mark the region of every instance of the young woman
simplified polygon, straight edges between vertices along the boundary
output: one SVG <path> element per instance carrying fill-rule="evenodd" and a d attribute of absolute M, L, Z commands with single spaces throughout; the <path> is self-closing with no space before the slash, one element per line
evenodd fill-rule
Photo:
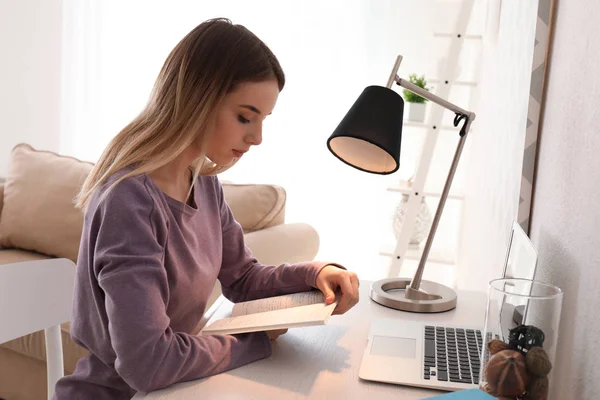
<path fill-rule="evenodd" d="M 335 313 L 344 313 L 358 302 L 358 280 L 356 275 L 334 264 L 311 262 L 275 267 L 260 264 L 244 244 L 243 233 L 224 200 L 221 186 L 215 175 L 231 166 L 252 147 L 262 142 L 262 120 L 272 112 L 284 82 L 284 75 L 276 58 L 263 42 L 244 27 L 223 19 L 205 21 L 191 31 L 170 53 L 160 73 L 148 104 L 142 112 L 112 140 L 85 182 L 76 203 L 86 212 L 77 268 L 76 289 L 71 334 L 78 344 L 89 350 L 89 354 L 80 360 L 74 373 L 60 380 L 56 387 L 55 398 L 73 400 L 129 399 L 138 391 L 147 392 L 179 382 L 213 375 L 271 355 L 271 341 L 283 332 L 262 332 L 234 335 L 196 336 L 194 331 L 206 308 L 208 298 L 218 278 L 227 299 L 237 302 L 318 288 L 324 293 L 328 304 L 340 297 Z"/>

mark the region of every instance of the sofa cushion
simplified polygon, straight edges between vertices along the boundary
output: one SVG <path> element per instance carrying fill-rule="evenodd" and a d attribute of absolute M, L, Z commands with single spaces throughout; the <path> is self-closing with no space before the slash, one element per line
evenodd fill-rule
<path fill-rule="evenodd" d="M 45 334 L 43 330 L 3 343 L 0 347 L 11 350 L 19 354 L 41 361 L 46 361 Z M 61 336 L 63 348 L 63 356 L 64 370 L 69 374 L 73 372 L 79 359 L 88 354 L 88 351 L 76 344 L 70 337 L 70 322 L 61 325 Z"/>
<path fill-rule="evenodd" d="M 5 349 L 0 347 L 0 398 L 9 400 L 35 400 L 47 398 L 47 375 L 45 363 L 25 357 L 11 350 Z"/>
<path fill-rule="evenodd" d="M 245 233 L 252 232 L 274 226 L 284 223 L 285 215 L 286 192 L 282 187 L 274 185 L 258 184 L 235 184 L 228 182 L 222 182 L 224 198 L 231 209 L 235 219 L 240 223 Z"/>
<path fill-rule="evenodd" d="M 4 187 L 3 206 L 0 210 L 0 247 L 25 249 L 58 257 L 68 258 L 76 262 L 83 220 L 83 214 L 73 206 L 73 200 L 83 182 L 94 164 L 46 151 L 38 151 L 25 144 L 19 144 L 12 151 L 9 171 Z M 223 182 L 224 199 L 229 205 L 236 219 L 247 233 L 282 224 L 285 217 L 286 194 L 284 189 L 278 185 L 256 184 L 236 184 Z"/>
<path fill-rule="evenodd" d="M 47 151 L 38 151 L 25 144 L 19 144 L 12 150 L 10 165 L 4 188 L 3 207 L 0 214 L 0 246 L 31 250 L 53 256 L 67 258 L 76 262 L 83 221 L 83 213 L 75 208 L 73 200 L 91 169 L 93 164 Z"/>

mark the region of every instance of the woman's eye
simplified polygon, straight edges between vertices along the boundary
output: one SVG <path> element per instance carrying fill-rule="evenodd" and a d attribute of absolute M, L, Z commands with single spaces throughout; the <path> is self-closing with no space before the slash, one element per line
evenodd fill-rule
<path fill-rule="evenodd" d="M 251 121 L 245 118 L 241 115 L 238 115 L 238 119 L 240 123 L 246 124 L 250 122 Z"/>

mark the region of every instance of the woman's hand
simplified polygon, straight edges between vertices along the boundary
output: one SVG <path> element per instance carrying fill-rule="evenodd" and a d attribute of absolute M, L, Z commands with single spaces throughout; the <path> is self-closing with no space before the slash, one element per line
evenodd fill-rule
<path fill-rule="evenodd" d="M 277 339 L 280 335 L 284 334 L 289 330 L 287 329 L 280 329 L 276 330 L 272 330 L 264 332 L 268 335 L 268 336 L 271 341 L 273 341 Z"/>
<path fill-rule="evenodd" d="M 356 273 L 345 270 L 332 265 L 328 265 L 321 269 L 317 276 L 316 281 L 317 288 L 321 290 L 325 296 L 325 301 L 327 305 L 332 304 L 335 300 L 337 291 L 341 296 L 333 314 L 343 314 L 359 302 L 359 292 L 358 294 L 359 281 Z"/>

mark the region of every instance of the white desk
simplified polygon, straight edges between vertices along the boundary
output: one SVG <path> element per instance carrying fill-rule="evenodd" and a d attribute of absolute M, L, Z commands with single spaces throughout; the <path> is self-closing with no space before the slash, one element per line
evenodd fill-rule
<path fill-rule="evenodd" d="M 415 400 L 433 396 L 441 393 L 436 391 L 359 380 L 358 372 L 367 340 L 371 319 L 379 317 L 426 321 L 443 324 L 483 325 L 486 295 L 482 292 L 459 292 L 457 309 L 441 314 L 417 314 L 398 311 L 381 306 L 371 300 L 369 294 L 371 282 L 362 281 L 360 287 L 360 302 L 351 310 L 342 316 L 332 316 L 326 326 L 292 329 L 273 343 L 272 357 L 211 377 L 178 384 L 146 395 L 139 393 L 133 399 L 159 400 L 210 399 L 244 400 L 253 399 L 390 399 Z M 231 303 L 225 301 L 212 318 L 225 317 L 231 309 Z"/>

